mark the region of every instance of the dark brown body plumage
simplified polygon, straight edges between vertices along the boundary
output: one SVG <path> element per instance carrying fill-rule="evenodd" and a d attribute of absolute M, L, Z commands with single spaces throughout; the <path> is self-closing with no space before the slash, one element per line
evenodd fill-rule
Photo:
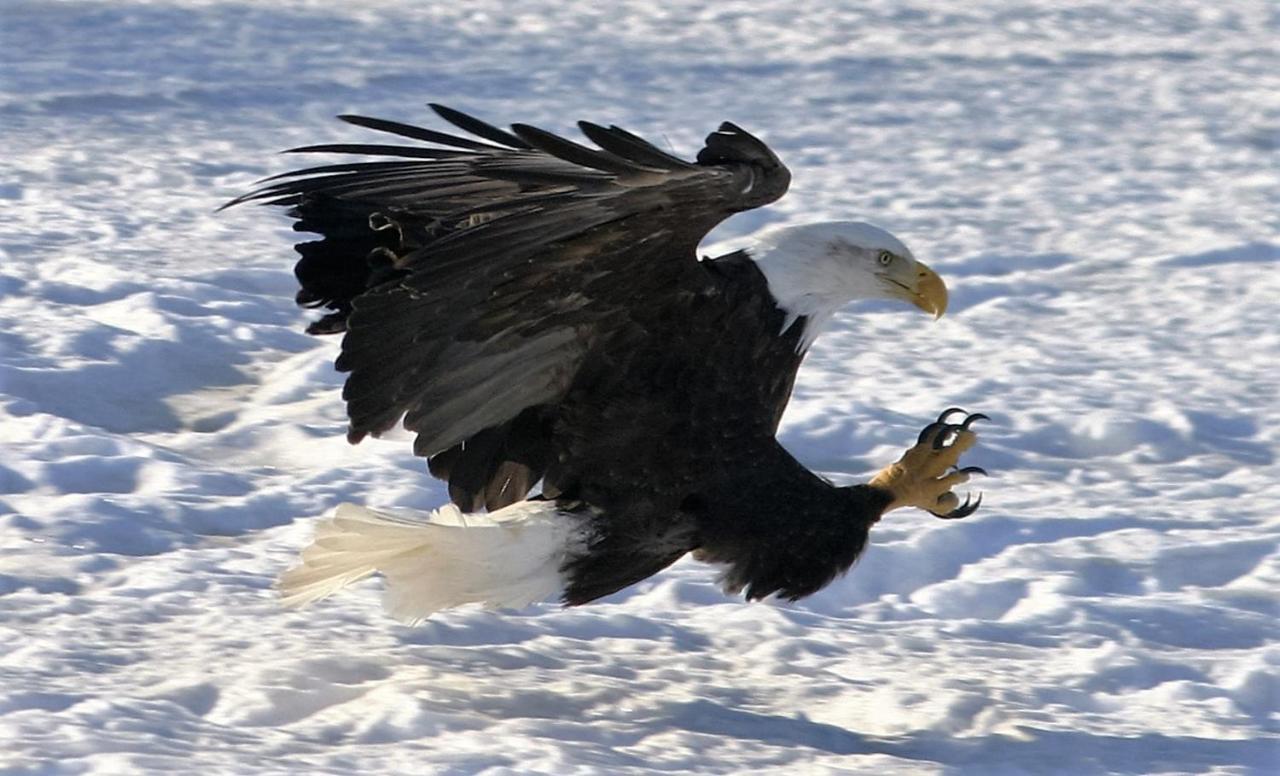
<path fill-rule="evenodd" d="M 377 119 L 343 117 L 352 123 L 432 143 L 428 146 L 341 145 L 299 150 L 392 156 L 396 160 L 339 164 L 289 174 L 244 198 L 289 206 L 300 230 L 319 233 L 323 239 L 300 245 L 298 302 L 331 310 L 310 331 L 345 334 L 337 368 L 350 373 L 344 389 L 353 443 L 402 422 L 417 435 L 414 448 L 463 509 L 496 509 L 524 498 L 542 481 L 542 496 L 595 514 L 588 552 L 567 560 L 567 603 L 587 602 L 645 578 L 689 552 L 725 566 L 725 585 L 752 598 L 776 593 L 791 599 L 813 593 L 851 565 L 889 497 L 865 485 L 839 489 L 806 470 L 774 438 L 798 369 L 804 317 L 788 326 L 755 263 L 741 253 L 699 262 L 694 251 L 706 232 L 732 213 L 766 204 L 785 193 L 790 173 L 760 141 L 729 123 L 711 135 L 694 164 L 679 159 L 618 128 L 580 125 L 600 149 L 591 149 L 521 124 L 509 133 L 439 106 L 439 115 L 480 138 L 476 140 Z"/>

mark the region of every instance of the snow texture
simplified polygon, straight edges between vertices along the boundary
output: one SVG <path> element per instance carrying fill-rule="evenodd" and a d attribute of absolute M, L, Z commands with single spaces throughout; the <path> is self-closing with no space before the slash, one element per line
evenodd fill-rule
<path fill-rule="evenodd" d="M 1276 773 L 1280 743 L 1280 399 L 1280 9 L 1268 0 L 1130 2 L 819 0 L 570 4 L 558 2 L 26 2 L 0 1 L 0 437 L 0 773 L 746 773 Z M 420 122 L 430 99 L 493 118 L 569 130 L 577 117 L 629 127 L 688 155 L 721 119 L 759 133 L 792 167 L 796 184 L 778 206 L 734 218 L 713 236 L 730 242 L 768 225 L 826 218 L 868 220 L 893 231 L 950 283 L 952 310 L 937 324 L 908 307 L 870 304 L 844 311 L 807 358 L 782 434 L 800 460 L 840 482 L 856 482 L 898 455 L 923 423 L 949 404 L 994 415 L 968 462 L 993 471 L 979 515 L 953 524 L 902 511 L 876 527 L 866 556 L 849 575 L 805 602 L 744 604 L 716 591 L 711 570 L 689 561 L 585 609 L 457 610 L 408 628 L 382 613 L 379 580 L 368 580 L 302 612 L 282 609 L 271 585 L 339 502 L 428 511 L 446 500 L 402 438 L 347 446 L 333 343 L 301 334 L 307 314 L 292 307 L 291 232 L 277 211 L 215 208 L 262 176 L 298 165 L 279 148 L 367 136 L 330 118 L 347 111 Z"/>

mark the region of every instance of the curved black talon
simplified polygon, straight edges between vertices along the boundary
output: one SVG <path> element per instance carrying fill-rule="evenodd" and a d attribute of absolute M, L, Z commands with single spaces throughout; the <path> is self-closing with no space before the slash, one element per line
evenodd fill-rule
<path fill-rule="evenodd" d="M 963 473 L 973 475 L 975 474 L 983 476 L 989 476 L 988 472 L 980 466 L 969 466 L 958 470 L 959 473 Z"/>
<path fill-rule="evenodd" d="M 941 519 L 960 519 L 972 515 L 978 509 L 982 502 L 982 494 L 980 493 L 976 500 L 971 501 L 971 497 L 967 493 L 965 502 L 947 514 L 941 514 L 930 511 L 931 514 Z"/>
<path fill-rule="evenodd" d="M 932 445 L 933 449 L 938 450 L 948 446 L 947 441 L 954 442 L 960 431 L 968 431 L 971 423 L 981 420 L 991 420 L 987 415 L 980 413 L 974 413 L 967 416 L 961 424 L 947 424 L 940 421 L 928 425 L 921 434 L 918 443 L 923 442 L 929 432 L 940 425 L 944 428 L 934 437 Z M 955 408 L 946 411 L 940 418 L 952 414 Z"/>
<path fill-rule="evenodd" d="M 948 417 L 954 414 L 966 414 L 966 411 L 958 407 L 950 407 L 943 411 L 937 418 L 936 423 L 945 424 Z"/>
<path fill-rule="evenodd" d="M 940 428 L 945 430 L 947 425 L 940 422 L 934 422 L 926 426 L 920 433 L 917 440 L 917 444 L 924 444 L 930 437 L 931 433 Z M 936 442 L 937 440 L 935 439 L 934 449 L 938 449 Z M 939 433 L 939 437 L 943 436 Z"/>
<path fill-rule="evenodd" d="M 933 450 L 940 450 L 947 446 L 946 441 L 949 437 L 954 438 L 955 430 L 959 427 L 948 424 L 943 426 L 942 430 L 934 437 L 932 444 Z"/>

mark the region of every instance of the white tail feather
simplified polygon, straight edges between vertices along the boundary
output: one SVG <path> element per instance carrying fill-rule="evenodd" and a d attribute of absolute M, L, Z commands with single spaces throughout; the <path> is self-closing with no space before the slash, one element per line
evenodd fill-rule
<path fill-rule="evenodd" d="M 376 511 L 352 504 L 340 504 L 332 518 L 319 524 L 312 544 L 303 550 L 300 564 L 281 575 L 278 584 L 285 606 L 300 606 L 319 600 L 371 574 L 382 573 L 387 581 L 385 604 L 388 611 L 400 620 L 417 621 L 437 611 L 473 602 L 492 608 L 521 607 L 562 592 L 565 582 L 559 571 L 570 552 L 582 548 L 588 527 L 583 515 L 563 512 L 551 501 L 523 501 L 488 515 L 465 514 L 450 504 L 432 512 L 423 520 Z"/>

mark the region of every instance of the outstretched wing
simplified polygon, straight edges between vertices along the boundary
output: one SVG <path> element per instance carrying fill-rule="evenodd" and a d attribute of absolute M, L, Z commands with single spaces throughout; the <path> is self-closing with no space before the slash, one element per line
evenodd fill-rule
<path fill-rule="evenodd" d="M 490 470 L 509 460 L 511 428 L 537 427 L 539 407 L 557 402 L 572 381 L 586 353 L 632 323 L 638 306 L 679 305 L 691 273 L 700 272 L 694 250 L 706 233 L 727 216 L 777 200 L 789 185 L 790 173 L 762 142 L 728 122 L 709 136 L 695 163 L 682 160 L 620 128 L 578 123 L 596 149 L 520 123 L 505 131 L 454 110 L 433 105 L 436 114 L 475 137 L 464 137 L 379 119 L 344 115 L 346 122 L 422 142 L 418 145 L 345 144 L 310 146 L 294 151 L 366 155 L 385 159 L 314 167 L 276 177 L 240 199 L 290 207 L 298 230 L 318 232 L 324 239 L 298 246 L 299 303 L 333 310 L 309 329 L 315 333 L 346 331 L 337 367 L 350 373 L 345 388 L 352 443 L 392 428 L 400 418 L 416 434 L 415 453 L 426 456 L 447 453 L 435 471 L 451 480 L 466 468 L 469 439 L 490 457 Z"/>

